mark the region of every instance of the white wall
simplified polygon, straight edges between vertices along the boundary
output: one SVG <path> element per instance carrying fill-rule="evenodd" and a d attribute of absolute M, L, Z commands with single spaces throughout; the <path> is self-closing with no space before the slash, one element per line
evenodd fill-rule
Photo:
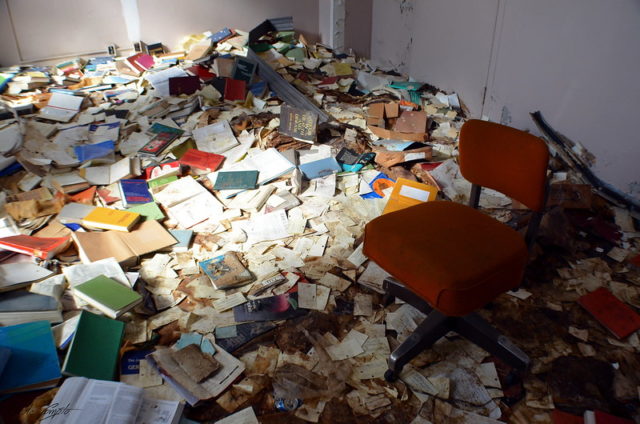
<path fill-rule="evenodd" d="M 143 41 L 150 43 L 161 41 L 173 48 L 177 48 L 183 36 L 190 34 L 196 34 L 208 30 L 215 32 L 225 27 L 234 28 L 248 31 L 266 19 L 293 15 L 295 28 L 306 36 L 311 42 L 319 40 L 318 6 L 318 0 L 215 0 L 137 0 L 140 14 L 141 32 Z"/>
<path fill-rule="evenodd" d="M 133 47 L 128 37 L 120 0 L 0 0 L 0 64 L 6 66 L 43 60 L 106 52 L 106 45 L 115 43 L 123 50 Z M 173 49 L 179 48 L 181 39 L 186 35 L 210 30 L 215 32 L 225 27 L 234 28 L 248 31 L 265 19 L 284 16 L 294 16 L 294 26 L 312 42 L 319 40 L 318 0 L 138 0 L 140 38 L 147 43 L 161 42 Z"/>
<path fill-rule="evenodd" d="M 408 73 L 412 50 L 413 28 L 415 0 L 373 0 L 371 47 L 371 60 L 383 69 L 394 69 Z"/>
<path fill-rule="evenodd" d="M 446 1 L 416 1 L 414 13 L 416 21 L 412 32 L 413 49 L 409 62 L 409 74 L 419 80 L 433 84 L 444 90 L 464 93 L 462 100 L 471 111 L 481 111 L 484 94 L 489 69 L 494 28 L 499 0 L 483 0 L 470 2 L 466 0 L 450 0 Z M 458 13 L 464 9 L 464 14 Z"/>
<path fill-rule="evenodd" d="M 369 58 L 371 50 L 372 20 L 373 0 L 346 0 L 346 7 L 345 36 L 345 49 L 353 49 L 358 56 Z"/>
<path fill-rule="evenodd" d="M 43 59 L 106 51 L 106 46 L 111 43 L 127 45 L 127 36 L 119 0 L 110 0 L 108 6 L 104 0 L 71 0 L 57 1 L 35 0 L 0 0 L 0 9 L 4 9 L 0 18 L 2 39 L 0 43 L 0 63 L 5 66 L 25 62 L 35 62 Z"/>
<path fill-rule="evenodd" d="M 372 44 L 372 59 L 384 67 L 399 66 L 414 77 L 444 89 L 458 92 L 474 118 L 486 115 L 492 120 L 538 133 L 528 113 L 539 109 L 551 125 L 571 139 L 581 143 L 596 156 L 595 173 L 605 181 L 640 199 L 640 136 L 635 127 L 637 102 L 640 97 L 640 24 L 640 3 L 636 0 L 619 0 L 615 2 L 603 2 L 596 0 L 480 0 L 473 2 L 458 0 L 374 0 Z M 412 8 L 411 16 L 401 12 Z"/>
<path fill-rule="evenodd" d="M 570 138 L 580 142 L 596 156 L 596 163 L 593 169 L 598 176 L 622 190 L 640 198 L 640 133 L 637 129 L 638 102 L 640 98 L 640 3 L 636 0 L 617 0 L 613 2 L 603 2 L 596 0 L 538 0 L 534 2 L 523 0 L 509 0 L 504 2 L 504 15 L 499 26 L 497 56 L 495 72 L 490 81 L 484 112 L 493 120 L 505 120 L 515 127 L 535 129 L 527 113 L 540 109 L 550 125 Z"/>

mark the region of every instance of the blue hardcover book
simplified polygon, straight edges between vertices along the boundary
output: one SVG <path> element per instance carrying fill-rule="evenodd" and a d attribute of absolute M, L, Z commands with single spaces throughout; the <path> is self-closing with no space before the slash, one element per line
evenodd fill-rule
<path fill-rule="evenodd" d="M 3 92 L 6 87 L 16 74 L 17 73 L 7 72 L 2 72 L 4 73 L 0 73 L 0 92 Z"/>
<path fill-rule="evenodd" d="M 120 381 L 129 384 L 135 385 L 139 377 L 140 365 L 140 361 L 143 361 L 147 355 L 153 352 L 152 350 L 132 350 L 124 353 L 120 361 Z"/>
<path fill-rule="evenodd" d="M 149 192 L 147 184 L 145 180 L 137 179 L 120 179 L 119 185 L 121 192 L 123 205 L 126 207 L 136 204 L 143 204 L 153 202 L 153 198 L 150 192 Z"/>
<path fill-rule="evenodd" d="M 79 145 L 74 147 L 74 151 L 79 161 L 83 162 L 94 159 L 102 158 L 109 155 L 113 153 L 115 149 L 115 143 L 111 140 L 105 141 L 93 144 Z"/>
<path fill-rule="evenodd" d="M 265 93 L 268 87 L 266 81 L 259 81 L 261 82 L 254 83 L 248 86 L 248 88 L 252 93 L 254 96 L 259 98 L 263 96 Z"/>
<path fill-rule="evenodd" d="M 370 193 L 362 194 L 361 197 L 365 199 L 374 198 L 384 198 L 383 190 L 384 190 L 395 185 L 395 181 L 383 173 L 379 173 L 374 179 L 369 182 L 369 185 L 372 190 Z"/>
<path fill-rule="evenodd" d="M 329 157 L 322 159 L 318 160 L 299 165 L 299 169 L 305 176 L 307 178 L 311 180 L 312 179 L 324 177 L 342 171 L 341 167 L 337 160 L 333 157 Z"/>
<path fill-rule="evenodd" d="M 231 36 L 232 34 L 231 30 L 227 28 L 225 28 L 215 33 L 208 38 L 210 38 L 212 42 L 216 43 L 222 40 Z"/>
<path fill-rule="evenodd" d="M 6 347 L 0 347 L 0 376 L 1 378 L 4 369 L 11 355 L 11 349 L 10 349 Z"/>
<path fill-rule="evenodd" d="M 54 341 L 49 322 L 45 321 L 37 321 L 28 323 L 5 327 L 0 327 L 0 348 L 7 348 L 12 351 L 0 379 L 0 393 L 11 393 L 55 387 L 61 376 L 59 362 Z"/>

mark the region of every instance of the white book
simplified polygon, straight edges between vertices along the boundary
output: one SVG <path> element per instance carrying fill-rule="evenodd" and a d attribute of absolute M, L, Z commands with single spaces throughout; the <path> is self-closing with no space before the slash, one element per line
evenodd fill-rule
<path fill-rule="evenodd" d="M 60 93 L 53 93 L 46 107 L 43 108 L 40 112 L 40 116 L 44 118 L 61 122 L 69 122 L 78 112 L 85 97 L 83 97 Z"/>
<path fill-rule="evenodd" d="M 79 203 L 68 203 L 60 211 L 57 216 L 58 221 L 64 224 L 71 223 L 76 223 L 81 224 L 82 219 L 96 208 L 96 206 Z"/>
<path fill-rule="evenodd" d="M 176 220 L 181 228 L 186 229 L 190 228 L 204 221 L 211 219 L 216 221 L 222 218 L 223 210 L 222 204 L 209 192 L 203 192 L 195 196 L 168 208 L 168 212 L 172 218 Z"/>
<path fill-rule="evenodd" d="M 239 143 L 234 134 L 228 122 L 226 120 L 206 126 L 194 129 L 192 134 L 197 146 L 198 150 L 218 154 L 225 152 L 239 145 Z"/>
<path fill-rule="evenodd" d="M 66 267 L 62 269 L 64 275 L 71 287 L 81 284 L 101 275 L 111 278 L 127 287 L 132 287 L 132 285 L 116 259 L 112 258 L 106 258 L 86 264 L 78 264 Z"/>
<path fill-rule="evenodd" d="M 84 183 L 87 181 L 75 172 L 70 172 L 68 173 L 52 175 L 48 177 L 49 181 L 54 182 L 58 184 L 63 187 L 65 186 Z"/>
<path fill-rule="evenodd" d="M 161 190 L 153 193 L 155 200 L 164 206 L 168 208 L 182 202 L 199 194 L 208 191 L 194 179 L 189 176 L 179 179 L 163 186 Z"/>
<path fill-rule="evenodd" d="M 250 167 L 247 169 L 256 169 L 259 171 L 259 175 L 257 183 L 259 185 L 269 182 L 294 170 L 295 168 L 294 164 L 287 159 L 279 152 L 274 148 L 269 148 L 246 159 L 239 163 L 246 163 L 245 165 Z"/>
<path fill-rule="evenodd" d="M 195 405 L 203 400 L 215 398 L 230 386 L 233 382 L 245 369 L 244 363 L 236 358 L 214 343 L 212 343 L 215 349 L 214 359 L 220 363 L 220 369 L 210 377 L 199 383 L 190 378 L 172 357 L 173 348 L 159 347 L 151 354 L 147 358 L 155 368 L 159 370 L 164 380 L 181 396 L 191 405 Z"/>
<path fill-rule="evenodd" d="M 131 178 L 140 175 L 141 171 L 140 161 L 139 158 L 134 158 L 126 157 L 110 165 L 90 167 L 79 169 L 84 178 L 92 185 L 108 185 L 116 182 L 122 179 Z"/>
<path fill-rule="evenodd" d="M 114 423 L 125 424 L 140 424 L 144 423 L 167 424 L 177 424 L 181 417 L 184 404 L 179 402 L 156 400 L 145 397 L 143 389 L 119 382 L 95 380 L 82 377 L 70 377 L 63 383 L 49 406 L 44 413 L 42 421 L 48 424 L 79 424 L 83 423 L 102 424 Z"/>
<path fill-rule="evenodd" d="M 22 287 L 27 283 L 42 279 L 51 275 L 51 271 L 45 268 L 29 262 L 18 262 L 14 263 L 0 264 L 0 292 L 15 289 Z"/>

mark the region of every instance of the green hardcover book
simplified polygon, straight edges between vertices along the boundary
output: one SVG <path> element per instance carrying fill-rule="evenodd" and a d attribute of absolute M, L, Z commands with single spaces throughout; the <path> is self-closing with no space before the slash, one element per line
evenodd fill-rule
<path fill-rule="evenodd" d="M 142 216 L 142 220 L 160 220 L 165 218 L 164 214 L 157 204 L 153 202 L 137 205 L 126 210 L 140 214 Z"/>
<path fill-rule="evenodd" d="M 255 170 L 250 170 L 246 171 L 222 171 L 218 172 L 214 185 L 214 190 L 250 189 L 255 189 L 258 177 L 259 171 Z"/>
<path fill-rule="evenodd" d="M 166 176 L 163 176 L 150 180 L 147 181 L 147 184 L 150 189 L 164 185 L 168 184 L 169 183 L 178 179 L 178 176 L 174 175 L 170 175 Z"/>
<path fill-rule="evenodd" d="M 62 371 L 67 376 L 79 376 L 103 380 L 115 380 L 115 375 L 120 346 L 124 331 L 124 323 L 91 313 L 83 309 L 80 316 L 75 334 L 72 340 L 63 364 Z"/>
<path fill-rule="evenodd" d="M 115 319 L 123 313 L 131 309 L 141 302 L 142 298 L 140 294 L 118 282 L 110 278 L 103 275 L 98 276 L 72 288 L 75 295 L 84 300 L 101 311 L 109 317 Z"/>

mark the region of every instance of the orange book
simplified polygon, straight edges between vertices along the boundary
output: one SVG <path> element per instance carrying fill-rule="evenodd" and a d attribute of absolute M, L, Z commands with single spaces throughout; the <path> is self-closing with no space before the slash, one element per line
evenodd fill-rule
<path fill-rule="evenodd" d="M 37 257 L 46 260 L 51 258 L 68 247 L 70 241 L 69 237 L 52 238 L 46 237 L 39 237 L 24 235 L 18 235 L 0 238 L 0 249 L 4 249 L 20 253 Z"/>
<path fill-rule="evenodd" d="M 438 192 L 438 188 L 433 186 L 401 178 L 396 181 L 395 185 L 383 212 L 385 214 L 399 210 L 435 199 Z"/>
<path fill-rule="evenodd" d="M 129 231 L 137 222 L 140 219 L 141 215 L 133 212 L 114 209 L 101 207 L 97 207 L 82 219 L 82 223 L 87 226 L 102 229 L 121 231 Z"/>

